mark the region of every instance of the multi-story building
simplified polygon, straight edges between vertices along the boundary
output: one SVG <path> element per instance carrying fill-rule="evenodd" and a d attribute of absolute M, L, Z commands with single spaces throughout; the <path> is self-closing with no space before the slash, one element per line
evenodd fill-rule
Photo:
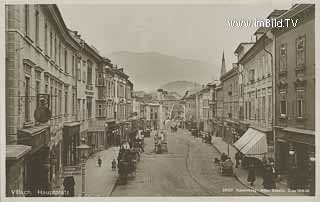
<path fill-rule="evenodd" d="M 76 122 L 76 98 L 77 94 L 76 69 L 76 59 L 81 46 L 69 33 L 69 32 L 56 5 L 7 5 L 6 9 L 6 84 L 7 94 L 6 98 L 7 108 L 6 121 L 7 156 L 6 173 L 8 189 L 30 190 L 32 196 L 37 195 L 36 190 L 48 190 L 50 186 L 59 176 L 64 165 L 73 165 L 79 160 L 75 146 L 79 144 L 79 137 L 80 123 Z M 44 99 L 47 107 L 52 111 L 52 116 L 48 123 L 38 123 L 33 116 L 35 111 L 39 107 L 40 98 Z M 31 148 L 29 155 L 23 160 L 24 156 Z"/>
<path fill-rule="evenodd" d="M 281 174 L 286 174 L 296 167 L 298 171 L 299 184 L 303 187 L 307 184 L 314 194 L 315 146 L 315 5 L 309 4 L 296 5 L 280 17 L 280 19 L 290 18 L 298 22 L 296 27 L 291 27 L 280 29 L 273 29 L 275 41 L 275 53 L 274 57 L 275 61 L 275 117 L 276 139 L 276 163 Z M 294 178 L 289 175 L 289 179 Z"/>
<path fill-rule="evenodd" d="M 76 31 L 72 31 L 66 27 L 57 5 L 30 5 L 7 5 L 5 9 L 6 17 L 6 94 L 7 112 L 6 116 L 7 124 L 6 172 L 8 196 L 12 193 L 8 190 L 31 190 L 30 196 L 37 196 L 37 190 L 48 190 L 63 173 L 64 166 L 76 165 L 79 161 L 80 157 L 76 148 L 80 143 L 80 139 L 84 138 L 94 151 L 104 148 L 113 143 L 110 134 L 116 134 L 115 121 L 124 122 L 131 116 L 132 108 L 132 102 L 131 93 L 134 85 L 128 80 L 128 76 L 123 73 L 123 69 L 119 69 L 112 65 L 110 60 L 101 56 L 99 52 L 92 46 L 87 44 Z M 40 104 L 50 110 L 52 117 L 47 113 L 39 118 L 34 117 L 35 111 L 39 110 Z"/>
<path fill-rule="evenodd" d="M 234 63 L 232 69 L 221 75 L 220 80 L 223 87 L 223 114 L 224 124 L 226 127 L 225 133 L 224 135 L 224 139 L 230 143 L 231 143 L 238 139 L 241 133 L 240 131 L 239 133 L 239 80 L 238 65 Z"/>
<path fill-rule="evenodd" d="M 256 41 L 254 44 L 248 43 L 242 43 L 236 51 L 238 55 L 238 62 L 241 69 L 240 73 L 242 81 L 243 92 L 244 119 L 240 122 L 255 130 L 257 135 L 260 132 L 262 139 L 266 139 L 266 151 L 260 154 L 255 154 L 258 158 L 269 157 L 274 157 L 274 135 L 272 127 L 272 102 L 273 87 L 272 66 L 272 54 L 274 47 L 273 40 L 274 39 L 267 34 L 268 29 L 261 27 L 254 33 L 256 37 Z M 266 18 L 272 20 L 283 14 L 286 10 L 275 10 Z"/>
<path fill-rule="evenodd" d="M 188 94 L 183 98 L 185 106 L 185 115 L 186 121 L 195 121 L 196 112 L 195 99 L 195 95 L 194 93 L 192 94 Z"/>

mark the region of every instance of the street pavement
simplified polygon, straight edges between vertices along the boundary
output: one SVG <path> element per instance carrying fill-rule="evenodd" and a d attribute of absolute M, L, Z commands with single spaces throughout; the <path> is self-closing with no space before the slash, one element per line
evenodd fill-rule
<path fill-rule="evenodd" d="M 168 132 L 167 140 L 168 144 L 168 153 L 156 154 L 153 151 L 153 133 L 150 138 L 145 138 L 145 152 L 142 154 L 141 159 L 137 166 L 137 172 L 135 178 L 128 181 L 127 185 L 117 185 L 110 196 L 236 196 L 259 196 L 260 194 L 252 191 L 231 176 L 221 176 L 218 165 L 214 165 L 213 158 L 215 157 L 220 158 L 220 153 L 212 146 L 202 142 L 199 138 L 194 138 L 185 130 L 180 129 L 175 133 Z"/>
<path fill-rule="evenodd" d="M 117 171 L 112 171 L 111 164 L 113 158 L 117 158 L 119 147 L 111 147 L 111 148 L 96 153 L 89 158 L 86 163 L 86 174 L 85 183 L 86 185 L 85 196 L 100 197 L 105 197 L 110 195 L 113 189 L 118 177 Z M 76 185 L 75 186 L 75 196 L 81 196 L 82 186 L 82 176 L 78 175 L 74 177 Z M 102 159 L 102 164 L 100 168 L 97 162 L 99 157 Z"/>

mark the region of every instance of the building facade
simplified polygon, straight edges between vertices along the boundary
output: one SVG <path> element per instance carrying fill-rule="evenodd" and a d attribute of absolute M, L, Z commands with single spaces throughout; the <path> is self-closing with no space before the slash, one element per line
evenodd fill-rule
<path fill-rule="evenodd" d="M 275 109 L 276 149 L 276 158 L 279 170 L 281 174 L 288 174 L 290 179 L 293 171 L 296 167 L 300 182 L 298 187 L 309 187 L 314 194 L 315 146 L 315 5 L 296 5 L 281 17 L 284 18 L 289 16 L 294 20 L 298 20 L 297 26 L 284 29 L 272 29 L 275 36 L 275 96 Z"/>
<path fill-rule="evenodd" d="M 101 56 L 98 50 L 84 41 L 78 33 L 67 28 L 57 6 L 53 4 L 43 5 L 30 4 L 26 5 L 7 5 L 5 9 L 6 21 L 5 25 L 6 35 L 6 113 L 6 145 L 6 162 L 7 195 L 12 196 L 11 190 L 30 190 L 26 195 L 35 196 L 39 195 L 38 191 L 46 191 L 51 189 L 63 174 L 64 167 L 78 165 L 80 158 L 77 149 L 82 138 L 91 146 L 91 153 L 100 150 L 112 145 L 120 143 L 119 137 L 124 134 L 120 127 L 116 128 L 116 124 L 128 121 L 132 114 L 132 96 L 133 84 L 123 70 L 112 64 L 110 60 Z M 39 118 L 39 110 L 45 108 L 45 112 Z"/>

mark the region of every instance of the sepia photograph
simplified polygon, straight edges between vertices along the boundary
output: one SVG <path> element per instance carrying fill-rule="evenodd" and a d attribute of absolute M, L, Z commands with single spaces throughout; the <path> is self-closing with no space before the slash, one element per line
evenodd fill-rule
<path fill-rule="evenodd" d="M 285 1 L 263 0 L 259 1 L 217 1 L 213 3 L 115 3 L 92 2 L 88 1 L 32 3 L 28 2 L 8 3 L 3 4 L 3 62 L 2 101 L 4 105 L 1 147 L 2 182 L 3 198 L 56 197 L 88 197 L 228 197 L 283 197 L 313 199 L 317 196 L 316 177 L 317 152 L 316 135 L 316 65 L 317 33 L 316 8 L 320 5 L 291 0 Z"/>

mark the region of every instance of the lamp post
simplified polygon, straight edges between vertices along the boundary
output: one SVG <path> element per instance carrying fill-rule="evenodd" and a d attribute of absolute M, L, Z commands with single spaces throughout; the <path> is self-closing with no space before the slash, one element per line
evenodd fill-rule
<path fill-rule="evenodd" d="M 85 162 L 86 164 L 85 159 L 85 154 L 90 148 L 91 147 L 86 144 L 85 145 L 85 140 L 83 137 L 81 140 L 81 145 L 80 145 L 76 147 L 78 150 L 81 156 L 82 161 L 81 165 L 82 175 L 82 191 L 81 196 L 84 197 L 85 195 Z"/>
<path fill-rule="evenodd" d="M 310 192 L 309 192 L 311 196 L 314 196 L 315 194 L 315 154 L 313 150 L 310 154 L 309 158 L 310 162 L 310 186 L 309 184 L 310 188 Z"/>

